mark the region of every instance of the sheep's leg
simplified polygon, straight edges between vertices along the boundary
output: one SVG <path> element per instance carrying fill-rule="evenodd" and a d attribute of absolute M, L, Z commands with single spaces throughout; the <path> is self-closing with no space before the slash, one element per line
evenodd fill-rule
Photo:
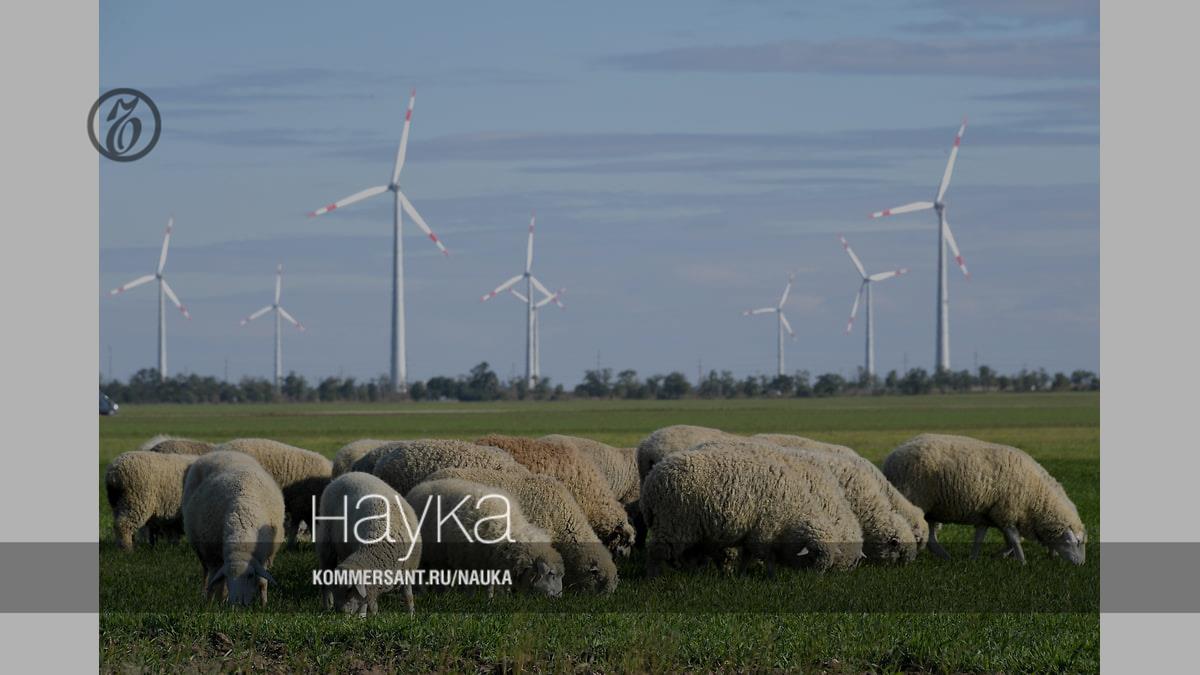
<path fill-rule="evenodd" d="M 1009 551 L 1021 564 L 1025 564 L 1026 560 L 1021 545 L 1021 538 L 1015 527 L 1000 528 L 1009 547 Z"/>
<path fill-rule="evenodd" d="M 405 584 L 404 589 L 404 595 L 407 608 L 410 615 L 415 614 L 415 606 L 413 592 L 413 588 L 411 584 Z"/>
<path fill-rule="evenodd" d="M 948 553 L 937 540 L 937 532 L 942 524 L 930 521 L 928 548 L 934 555 L 945 560 L 952 559 Z"/>
<path fill-rule="evenodd" d="M 977 559 L 981 550 L 983 542 L 987 534 L 988 526 L 984 525 L 976 526 L 972 550 L 970 557 L 972 560 Z"/>

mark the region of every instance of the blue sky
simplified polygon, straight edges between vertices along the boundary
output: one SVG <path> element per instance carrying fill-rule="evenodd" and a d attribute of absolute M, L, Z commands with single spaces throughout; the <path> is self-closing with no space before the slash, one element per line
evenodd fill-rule
<path fill-rule="evenodd" d="M 409 379 L 464 372 L 485 359 L 504 377 L 523 369 L 523 317 L 520 303 L 506 296 L 481 305 L 478 296 L 521 270 L 528 213 L 539 213 L 534 273 L 552 288 L 567 287 L 567 310 L 542 314 L 542 374 L 571 385 L 597 363 L 649 373 L 716 368 L 743 374 L 774 371 L 774 323 L 767 317 L 741 317 L 741 310 L 775 303 L 790 270 L 798 277 L 786 310 L 799 338 L 788 344 L 788 368 L 851 375 L 862 360 L 862 333 L 842 334 L 858 279 L 836 238 L 843 233 L 872 271 L 907 266 L 912 273 L 876 288 L 877 367 L 933 366 L 936 227 L 930 212 L 871 221 L 869 212 L 934 195 L 959 120 L 970 121 L 948 197 L 949 217 L 973 278 L 950 277 L 952 361 L 955 368 L 987 363 L 1004 370 L 1099 368 L 1099 13 L 1098 2 L 948 1 L 797 3 L 764 0 L 656 3 L 101 3 L 101 88 L 133 86 L 155 98 L 165 123 L 160 143 L 147 158 L 126 164 L 101 161 L 100 361 L 121 377 L 154 364 L 156 307 L 152 286 L 109 299 L 106 290 L 153 269 L 167 216 L 177 218 L 167 276 L 194 316 L 168 315 L 170 371 L 267 376 L 271 368 L 271 322 L 238 327 L 238 319 L 270 301 L 274 265 L 285 264 L 283 304 L 310 329 L 284 334 L 285 368 L 315 378 L 337 374 L 366 378 L 387 372 L 391 201 L 380 198 L 311 220 L 308 210 L 388 179 L 410 86 L 419 91 L 402 187 L 453 254 L 447 259 L 405 223 Z"/>

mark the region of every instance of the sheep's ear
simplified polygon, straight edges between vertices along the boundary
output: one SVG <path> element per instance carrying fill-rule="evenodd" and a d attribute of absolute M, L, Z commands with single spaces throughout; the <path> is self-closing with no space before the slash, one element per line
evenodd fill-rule
<path fill-rule="evenodd" d="M 549 566 L 543 559 L 538 559 L 535 564 L 535 569 L 537 577 L 544 577 L 551 571 Z"/>
<path fill-rule="evenodd" d="M 1073 545 L 1078 543 L 1078 538 L 1072 530 L 1068 530 L 1065 535 L 1065 538 L 1067 542 Z"/>
<path fill-rule="evenodd" d="M 355 589 L 359 596 L 365 599 L 367 596 L 367 590 L 365 585 L 360 583 L 355 585 Z"/>
<path fill-rule="evenodd" d="M 206 585 L 206 593 L 212 593 L 219 582 L 225 578 L 226 572 L 225 566 L 223 564 L 222 566 L 209 575 Z"/>
<path fill-rule="evenodd" d="M 265 567 L 258 563 L 256 563 L 255 566 L 256 574 L 260 577 L 264 579 L 270 584 L 277 584 L 276 580 L 273 577 Z"/>
<path fill-rule="evenodd" d="M 802 557 L 809 554 L 810 551 L 809 551 L 808 547 L 804 547 L 797 555 L 798 557 Z"/>

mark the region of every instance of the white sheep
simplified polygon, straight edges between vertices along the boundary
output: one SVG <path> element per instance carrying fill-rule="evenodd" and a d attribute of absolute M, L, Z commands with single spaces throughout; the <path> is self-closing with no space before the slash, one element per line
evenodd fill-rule
<path fill-rule="evenodd" d="M 416 514 L 402 496 L 377 477 L 362 472 L 350 472 L 335 478 L 325 489 L 320 499 L 319 519 L 314 530 L 314 541 L 320 570 L 416 570 L 421 559 L 421 542 L 417 536 L 419 525 Z M 345 614 L 363 616 L 378 613 L 378 596 L 394 588 L 390 586 L 356 584 L 349 586 L 326 586 L 322 595 L 326 608 L 336 608 Z M 403 591 L 408 610 L 411 614 L 414 610 L 412 584 L 403 584 Z"/>
<path fill-rule="evenodd" d="M 522 512 L 529 521 L 549 534 L 554 547 L 562 556 L 565 568 L 564 588 L 606 593 L 614 591 L 618 582 L 618 573 L 611 554 L 595 534 L 583 512 L 568 489 L 554 477 L 531 473 L 521 473 L 472 468 L 442 469 L 426 478 L 430 481 L 445 479 L 460 479 L 500 489 L 511 495 L 519 502 Z"/>
<path fill-rule="evenodd" d="M 223 586 L 227 602 L 239 605 L 251 604 L 256 596 L 264 606 L 267 601 L 267 585 L 276 583 L 268 571 L 283 540 L 284 510 L 283 496 L 276 482 L 253 460 L 246 461 L 230 456 L 237 453 L 215 452 L 198 457 L 189 469 L 185 478 L 183 510 L 184 530 L 202 565 L 204 594 L 211 599 L 216 597 Z"/>
<path fill-rule="evenodd" d="M 370 472 L 382 479 L 399 492 L 405 494 L 432 473 L 444 468 L 479 468 L 526 473 L 527 469 L 522 466 L 507 453 L 497 448 L 482 446 L 459 440 L 441 439 L 420 439 L 393 442 L 375 450 L 379 457 Z M 354 469 L 359 471 L 359 462 Z"/>
<path fill-rule="evenodd" d="M 232 440 L 213 448 L 217 450 L 242 452 L 254 458 L 276 481 L 284 495 L 287 518 L 286 533 L 289 546 L 295 545 L 300 524 L 311 518 L 311 505 L 313 497 L 319 497 L 332 478 L 332 462 L 320 454 L 268 439 L 245 438 Z M 308 523 L 310 532 L 312 523 Z"/>
<path fill-rule="evenodd" d="M 1001 531 L 1008 546 L 1007 553 L 1024 564 L 1025 558 L 1021 545 L 1021 536 L 1034 539 L 1075 564 L 1083 564 L 1085 557 L 1086 531 L 1075 506 L 1059 482 L 1031 457 L 1019 449 L 962 436 L 923 434 L 900 445 L 884 459 L 883 473 L 912 503 L 921 508 L 930 524 L 929 549 L 943 559 L 950 556 L 937 541 L 936 533 L 942 522 L 975 525 L 975 535 L 971 558 L 977 557 L 988 527 L 996 527 Z"/>
<path fill-rule="evenodd" d="M 205 454 L 214 447 L 214 443 L 192 439 L 175 437 L 166 435 L 158 435 L 153 437 L 139 447 L 139 450 L 174 454 L 197 455 Z"/>
<path fill-rule="evenodd" d="M 521 511 L 518 500 L 500 489 L 457 479 L 444 479 L 419 483 L 406 496 L 415 511 L 426 514 L 421 526 L 422 566 L 429 569 L 486 570 L 509 570 L 515 586 L 539 594 L 557 598 L 562 592 L 564 566 L 561 555 L 552 547 L 549 533 L 529 523 Z M 451 513 L 458 519 L 443 521 Z M 489 586 L 489 595 L 494 594 L 495 586 Z"/>
<path fill-rule="evenodd" d="M 716 555 L 730 549 L 740 549 L 743 564 L 751 559 L 764 560 L 772 574 L 776 560 L 790 566 L 845 570 L 855 565 L 862 556 L 862 532 L 854 513 L 831 473 L 815 465 L 794 466 L 739 450 L 711 447 L 675 453 L 657 462 L 642 484 L 642 506 L 650 531 L 646 546 L 648 575 L 657 575 L 661 564 L 679 562 L 696 555 Z"/>
<path fill-rule="evenodd" d="M 673 425 L 656 430 L 640 442 L 636 450 L 636 456 L 640 482 L 644 482 L 646 477 L 657 462 L 672 454 L 686 450 L 702 442 L 726 439 L 736 439 L 742 437 L 713 428 L 689 425 Z"/>
<path fill-rule="evenodd" d="M 104 478 L 108 502 L 112 508 L 114 538 L 118 546 L 126 551 L 132 548 L 135 534 L 144 529 L 150 543 L 154 544 L 159 536 L 175 538 L 182 534 L 181 505 L 184 473 L 195 460 L 195 456 L 139 451 L 132 451 L 120 454 L 107 467 Z"/>
<path fill-rule="evenodd" d="M 360 439 L 347 444 L 338 450 L 332 461 L 332 474 L 334 478 L 351 471 L 356 462 L 376 449 L 393 442 L 385 440 L 369 439 Z"/>
<path fill-rule="evenodd" d="M 774 433 L 762 433 L 753 435 L 751 438 L 769 442 L 779 446 L 798 449 L 823 451 L 835 454 L 855 457 L 859 457 L 858 453 L 846 446 L 828 443 L 797 435 Z"/>

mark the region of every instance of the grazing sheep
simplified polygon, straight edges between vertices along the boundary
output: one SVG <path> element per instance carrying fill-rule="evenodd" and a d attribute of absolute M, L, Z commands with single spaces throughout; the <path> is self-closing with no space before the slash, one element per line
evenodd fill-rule
<path fill-rule="evenodd" d="M 642 485 L 642 506 L 651 532 L 646 545 L 648 574 L 655 576 L 662 562 L 678 562 L 698 553 L 711 555 L 731 549 L 740 549 L 743 566 L 750 559 L 764 560 L 772 574 L 776 560 L 790 566 L 820 569 L 849 569 L 862 557 L 862 532 L 850 506 L 833 476 L 818 466 L 803 464 L 791 465 L 740 450 L 712 447 L 672 454 L 657 463 Z"/>
<path fill-rule="evenodd" d="M 365 473 L 351 472 L 337 477 L 325 488 L 320 501 L 320 518 L 314 530 L 314 538 L 320 569 L 368 570 L 416 570 L 421 558 L 421 541 L 415 536 L 419 527 L 416 514 L 402 496 L 377 477 Z M 349 586 L 326 586 L 321 594 L 326 608 L 339 610 L 345 614 L 363 616 L 378 613 L 378 595 L 393 590 L 391 586 L 358 584 Z M 404 596 L 410 614 L 414 612 L 412 584 L 404 584 Z"/>
<path fill-rule="evenodd" d="M 259 465 L 229 460 L 224 452 L 199 457 L 187 471 L 183 512 L 184 530 L 202 565 L 204 595 L 211 599 L 217 597 L 223 587 L 228 604 L 250 605 L 257 596 L 263 606 L 267 601 L 267 584 L 276 582 L 268 570 L 283 540 L 284 498 L 276 482 Z"/>
<path fill-rule="evenodd" d="M 504 569 L 510 571 L 514 585 L 522 589 L 556 598 L 562 594 L 564 564 L 560 554 L 551 546 L 549 533 L 527 522 L 517 499 L 497 488 L 455 479 L 421 482 L 408 493 L 407 498 L 414 510 L 425 515 L 421 528 L 423 567 L 429 569 L 487 570 Z M 456 523 L 448 521 L 441 525 L 442 516 L 449 518 L 451 512 L 456 513 L 463 529 Z M 489 595 L 495 592 L 494 586 L 489 586 Z"/>
<path fill-rule="evenodd" d="M 130 550 L 136 533 L 144 528 L 150 543 L 154 544 L 160 535 L 176 539 L 182 532 L 181 507 L 184 472 L 196 460 L 194 456 L 166 454 L 143 451 L 133 451 L 120 454 L 110 463 L 105 472 L 105 482 L 107 497 L 113 512 L 114 539 L 121 549 Z"/>
<path fill-rule="evenodd" d="M 794 469 L 804 470 L 806 466 L 814 466 L 826 470 L 835 478 L 861 527 L 863 540 L 862 550 L 867 559 L 878 561 L 911 561 L 919 550 L 910 525 L 894 508 L 874 477 L 877 470 L 872 466 L 868 471 L 858 462 L 845 455 L 819 451 L 777 446 L 754 437 L 740 440 L 712 441 L 696 445 L 693 450 L 733 450 L 752 454 L 757 457 L 782 462 Z"/>
<path fill-rule="evenodd" d="M 708 441 L 738 439 L 742 437 L 713 428 L 688 425 L 674 425 L 658 429 L 642 440 L 637 447 L 636 454 L 639 478 L 643 483 L 655 464 L 669 455 L 686 450 L 700 443 Z"/>
<path fill-rule="evenodd" d="M 507 472 L 482 469 L 443 469 L 429 476 L 426 480 L 459 479 L 500 489 L 512 495 L 520 505 L 522 512 L 530 522 L 548 533 L 555 548 L 562 556 L 565 568 L 564 587 L 604 593 L 615 591 L 618 580 L 617 570 L 610 553 L 601 543 L 569 490 L 557 479 L 540 474 Z"/>
<path fill-rule="evenodd" d="M 528 472 L 511 455 L 497 448 L 482 446 L 459 440 L 435 439 L 421 439 L 395 442 L 377 449 L 380 456 L 370 472 L 382 479 L 399 492 L 405 494 L 431 474 L 444 468 L 482 468 L 503 471 Z"/>
<path fill-rule="evenodd" d="M 856 457 L 860 457 L 854 450 L 846 446 L 823 442 L 801 436 L 775 433 L 754 434 L 751 438 L 768 442 L 783 447 L 798 449 L 824 451 L 829 453 Z"/>
<path fill-rule="evenodd" d="M 313 505 L 332 478 L 332 462 L 320 454 L 268 439 L 245 438 L 232 440 L 213 449 L 241 452 L 251 456 L 273 477 L 283 492 L 286 506 L 287 522 L 286 534 L 289 547 L 295 546 L 298 529 L 302 521 L 307 523 L 311 532 Z"/>
<path fill-rule="evenodd" d="M 374 450 L 393 442 L 384 440 L 368 439 L 360 439 L 347 444 L 338 450 L 332 462 L 332 474 L 334 478 L 351 471 L 357 461 Z"/>
<path fill-rule="evenodd" d="M 476 443 L 500 448 L 506 451 L 518 462 L 531 471 L 556 478 L 568 488 L 583 511 L 597 536 L 614 555 L 627 556 L 635 541 L 636 533 L 622 504 L 618 502 L 602 475 L 588 459 L 573 447 L 545 442 L 530 438 L 492 434 L 478 439 Z"/>
<path fill-rule="evenodd" d="M 141 445 L 138 450 L 187 455 L 201 455 L 206 453 L 214 447 L 212 443 L 192 439 L 172 437 L 165 435 L 157 435 Z"/>
<path fill-rule="evenodd" d="M 929 549 L 944 559 L 950 557 L 937 541 L 936 532 L 940 523 L 958 523 L 976 526 L 972 558 L 977 557 L 988 527 L 1000 528 L 1008 546 L 1006 553 L 1024 564 L 1025 558 L 1021 545 L 1021 536 L 1032 538 L 1077 565 L 1085 562 L 1086 533 L 1076 508 L 1059 482 L 1031 457 L 1019 449 L 962 436 L 922 434 L 897 447 L 884 460 L 883 473 L 912 503 L 921 508 L 930 524 Z"/>
<path fill-rule="evenodd" d="M 608 483 L 612 492 L 624 506 L 637 501 L 640 493 L 640 481 L 637 467 L 636 448 L 618 448 L 587 438 L 555 434 L 541 437 L 539 440 L 557 445 L 563 445 L 573 447 L 589 460 L 597 468 Z"/>

